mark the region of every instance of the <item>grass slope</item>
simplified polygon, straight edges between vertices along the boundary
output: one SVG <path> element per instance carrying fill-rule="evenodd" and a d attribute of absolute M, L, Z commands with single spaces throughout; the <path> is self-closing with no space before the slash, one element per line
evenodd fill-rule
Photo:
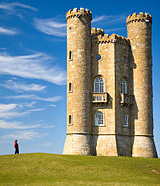
<path fill-rule="evenodd" d="M 142 158 L 115 157 L 107 157 L 85 156 L 58 155 L 51 154 L 37 153 L 32 154 L 6 155 L 0 156 L 0 185 L 61 185 L 70 185 L 68 186 L 77 185 L 95 185 L 93 186 L 102 185 L 139 185 L 143 185 L 147 186 L 152 185 L 160 185 L 160 159 Z"/>

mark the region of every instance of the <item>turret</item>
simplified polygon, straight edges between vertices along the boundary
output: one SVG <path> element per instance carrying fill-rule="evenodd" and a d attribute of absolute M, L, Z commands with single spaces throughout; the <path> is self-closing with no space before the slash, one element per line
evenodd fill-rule
<path fill-rule="evenodd" d="M 91 90 L 92 86 L 91 75 L 91 25 L 92 13 L 88 9 L 80 8 L 80 10 L 74 8 L 73 10 L 69 10 L 66 15 L 67 25 L 67 134 L 63 154 L 69 154 L 90 155 L 92 150 L 91 139 L 91 111 L 90 113 L 91 105 Z"/>
<path fill-rule="evenodd" d="M 134 122 L 133 130 L 134 134 L 132 155 L 136 157 L 157 157 L 157 155 L 153 138 L 153 114 L 152 91 L 152 62 L 151 39 L 151 34 L 152 16 L 147 13 L 143 14 L 141 11 L 138 16 L 135 12 L 133 15 L 128 16 L 127 21 L 126 19 L 128 39 L 130 39 L 133 70 L 133 91 L 135 99 L 134 107 L 132 111 L 132 115 Z"/>

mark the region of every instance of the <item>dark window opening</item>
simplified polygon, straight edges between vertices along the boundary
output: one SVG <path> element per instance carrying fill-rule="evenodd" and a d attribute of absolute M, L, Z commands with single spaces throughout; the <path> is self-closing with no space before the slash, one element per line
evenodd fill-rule
<path fill-rule="evenodd" d="M 69 51 L 69 59 L 72 59 L 72 53 L 73 52 Z"/>
<path fill-rule="evenodd" d="M 72 83 L 69 83 L 69 92 L 73 91 L 72 90 Z"/>
<path fill-rule="evenodd" d="M 69 116 L 69 124 L 73 123 L 72 122 L 72 118 L 70 114 Z"/>

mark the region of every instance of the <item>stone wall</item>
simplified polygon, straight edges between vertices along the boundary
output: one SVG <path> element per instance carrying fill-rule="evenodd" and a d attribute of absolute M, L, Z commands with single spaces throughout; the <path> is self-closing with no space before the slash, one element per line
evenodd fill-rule
<path fill-rule="evenodd" d="M 92 13 L 87 9 L 80 8 L 80 11 L 76 8 L 66 13 L 67 25 L 67 134 L 63 154 L 91 155 L 108 156 L 118 156 L 157 157 L 156 151 L 153 138 L 153 120 L 152 85 L 152 66 L 151 43 L 151 29 L 152 17 L 148 14 L 143 13 L 130 15 L 127 19 L 127 30 L 128 38 L 114 34 L 111 35 L 105 34 L 103 30 L 99 28 L 91 28 Z M 93 101 L 94 94 L 94 82 L 97 77 L 102 77 L 104 82 L 104 93 L 101 94 L 106 98 L 99 102 Z M 103 125 L 99 126 L 95 126 L 95 113 L 99 111 L 103 113 Z M 121 80 L 127 81 L 127 93 L 121 93 Z M 124 114 L 128 116 L 128 126 L 124 126 Z M 101 59 L 97 59 L 97 55 L 100 55 Z"/>

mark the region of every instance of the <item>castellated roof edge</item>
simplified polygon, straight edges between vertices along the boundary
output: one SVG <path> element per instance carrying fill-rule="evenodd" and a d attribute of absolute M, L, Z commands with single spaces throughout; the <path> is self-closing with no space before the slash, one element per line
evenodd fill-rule
<path fill-rule="evenodd" d="M 93 36 L 104 35 L 104 30 L 99 28 L 96 29 L 94 26 L 91 31 L 91 35 Z"/>
<path fill-rule="evenodd" d="M 79 17 L 84 16 L 85 18 L 85 16 L 90 18 L 91 21 L 92 19 L 92 12 L 90 11 L 86 8 L 87 9 L 81 8 L 79 9 L 75 8 L 74 9 L 70 9 L 66 14 L 66 20 L 70 19 L 68 18 Z"/>
<path fill-rule="evenodd" d="M 100 35 L 99 34 L 98 39 L 99 43 L 103 44 L 104 43 L 116 43 L 124 45 L 128 45 L 130 43 L 129 39 L 126 38 L 122 36 L 116 34 L 112 34 L 110 37 L 108 34 L 104 34 L 104 36 Z"/>
<path fill-rule="evenodd" d="M 150 14 L 146 13 L 144 14 L 143 12 L 139 12 L 139 14 L 135 13 L 133 13 L 133 14 L 128 16 L 126 20 L 126 21 L 127 26 L 128 24 L 133 22 L 140 21 L 145 22 L 143 21 L 152 23 L 152 16 Z"/>

